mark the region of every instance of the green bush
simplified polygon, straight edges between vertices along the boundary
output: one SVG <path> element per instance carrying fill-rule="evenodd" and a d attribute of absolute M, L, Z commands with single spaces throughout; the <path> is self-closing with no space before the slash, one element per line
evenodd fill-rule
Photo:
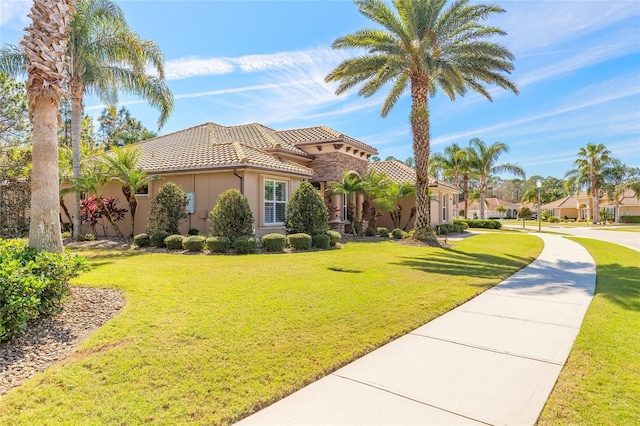
<path fill-rule="evenodd" d="M 548 218 L 548 222 L 551 223 L 559 223 L 560 221 L 560 219 L 558 217 L 552 216 Z"/>
<path fill-rule="evenodd" d="M 87 233 L 85 234 L 81 234 L 78 236 L 78 240 L 81 241 L 95 241 L 96 239 L 95 235 L 91 233 Z"/>
<path fill-rule="evenodd" d="M 388 229 L 384 227 L 378 227 L 377 229 L 377 233 L 379 236 L 387 238 L 390 234 Z"/>
<path fill-rule="evenodd" d="M 316 248 L 323 249 L 329 249 L 331 240 L 329 235 L 325 234 L 318 234 L 312 236 L 312 246 Z"/>
<path fill-rule="evenodd" d="M 165 239 L 170 235 L 169 233 L 164 231 L 161 231 L 151 235 L 150 239 L 151 243 L 152 246 L 160 248 L 164 248 L 165 246 Z"/>
<path fill-rule="evenodd" d="M 620 216 L 620 222 L 623 223 L 640 223 L 640 216 L 625 215 L 621 215 L 623 216 Z"/>
<path fill-rule="evenodd" d="M 214 236 L 215 237 L 210 237 L 206 239 L 205 244 L 206 248 L 211 252 L 216 253 L 226 253 L 230 246 L 230 242 L 228 238 L 224 237 L 220 237 Z"/>
<path fill-rule="evenodd" d="M 323 234 L 328 230 L 329 215 L 323 199 L 317 190 L 309 182 L 301 182 L 293 193 L 287 205 L 285 221 L 288 234 L 305 233 L 312 235 Z"/>
<path fill-rule="evenodd" d="M 309 234 L 303 233 L 299 233 L 295 234 L 288 235 L 289 242 L 292 248 L 299 250 L 306 250 L 310 248 L 312 243 L 312 238 Z"/>
<path fill-rule="evenodd" d="M 208 216 L 208 220 L 211 224 L 211 231 L 214 236 L 228 237 L 232 243 L 239 237 L 253 234 L 253 215 L 246 196 L 242 195 L 237 189 L 229 189 L 222 193 L 219 197 L 214 208 Z"/>
<path fill-rule="evenodd" d="M 342 236 L 338 231 L 333 230 L 329 230 L 328 232 L 327 230 L 327 235 L 329 235 L 330 239 L 330 246 L 336 246 L 337 243 L 341 240 Z"/>
<path fill-rule="evenodd" d="M 474 228 L 495 229 L 500 229 L 502 225 L 500 221 L 494 220 L 467 219 L 461 219 L 459 220 L 455 220 L 454 223 L 465 223 L 468 228 Z"/>
<path fill-rule="evenodd" d="M 398 228 L 396 228 L 392 231 L 391 235 L 396 239 L 403 239 L 403 237 L 404 231 Z"/>
<path fill-rule="evenodd" d="M 257 249 L 258 243 L 256 239 L 250 236 L 241 236 L 236 238 L 233 244 L 236 254 L 246 254 L 255 253 Z"/>
<path fill-rule="evenodd" d="M 76 255 L 72 255 L 66 250 L 62 253 L 39 252 L 28 247 L 25 240 L 0 240 L 0 342 L 8 340 L 21 332 L 26 328 L 28 321 L 40 315 L 46 316 L 60 311 L 69 294 L 68 281 L 88 269 L 86 259 Z"/>
<path fill-rule="evenodd" d="M 191 252 L 199 252 L 203 251 L 206 242 L 206 238 L 197 235 L 193 235 L 183 239 L 183 248 Z"/>
<path fill-rule="evenodd" d="M 135 236 L 134 236 L 133 240 L 133 244 L 136 246 L 141 247 L 149 247 L 151 244 L 151 239 L 148 234 L 144 233 L 142 233 Z"/>
<path fill-rule="evenodd" d="M 263 236 L 261 240 L 262 242 L 262 247 L 265 251 L 270 252 L 282 252 L 286 245 L 287 241 L 287 237 L 284 235 L 276 233 L 271 233 Z"/>
<path fill-rule="evenodd" d="M 372 228 L 367 228 L 364 235 L 368 237 L 374 237 L 378 234 L 377 233 L 376 229 Z"/>
<path fill-rule="evenodd" d="M 190 228 L 187 233 L 190 236 L 196 236 L 200 234 L 200 231 L 196 228 Z"/>
<path fill-rule="evenodd" d="M 164 241 L 164 244 L 166 248 L 173 250 L 182 250 L 183 248 L 183 242 L 185 238 L 181 235 L 171 235 L 167 237 L 166 237 Z"/>
<path fill-rule="evenodd" d="M 151 235 L 161 232 L 165 232 L 170 235 L 179 233 L 179 223 L 183 220 L 187 218 L 187 213 L 186 208 L 188 201 L 187 197 L 184 191 L 174 183 L 168 182 L 160 187 L 155 197 L 151 200 L 151 204 L 147 229 L 147 233 Z"/>
<path fill-rule="evenodd" d="M 61 238 L 63 239 L 67 239 L 72 237 L 72 233 L 68 231 L 64 232 L 61 233 Z"/>

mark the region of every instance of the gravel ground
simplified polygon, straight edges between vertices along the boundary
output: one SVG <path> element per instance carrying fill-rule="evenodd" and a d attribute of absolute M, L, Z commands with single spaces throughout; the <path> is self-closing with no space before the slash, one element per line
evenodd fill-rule
<path fill-rule="evenodd" d="M 11 389 L 20 385 L 36 373 L 44 370 L 48 367 L 63 360 L 84 340 L 118 313 L 125 304 L 125 299 L 120 290 L 91 288 L 72 287 L 70 299 L 62 312 L 53 317 L 39 319 L 30 323 L 28 329 L 20 336 L 7 343 L 0 344 L 0 395 L 6 394 Z"/>

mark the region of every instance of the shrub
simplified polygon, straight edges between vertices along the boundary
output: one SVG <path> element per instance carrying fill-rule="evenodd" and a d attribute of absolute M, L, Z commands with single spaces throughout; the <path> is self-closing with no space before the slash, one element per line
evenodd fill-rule
<path fill-rule="evenodd" d="M 85 234 L 81 234 L 78 236 L 78 240 L 81 241 L 95 241 L 96 239 L 95 235 L 91 233 L 87 233 Z"/>
<path fill-rule="evenodd" d="M 183 239 L 183 248 L 191 252 L 199 252 L 203 251 L 206 242 L 206 238 L 196 235 L 192 235 Z"/>
<path fill-rule="evenodd" d="M 160 248 L 164 248 L 165 246 L 165 239 L 170 235 L 169 233 L 164 231 L 161 231 L 151 235 L 150 239 L 151 243 L 152 246 Z"/>
<path fill-rule="evenodd" d="M 66 231 L 61 233 L 61 238 L 63 239 L 67 239 L 72 237 L 72 233 L 68 231 Z"/>
<path fill-rule="evenodd" d="M 253 234 L 253 215 L 246 196 L 242 195 L 237 189 L 229 189 L 222 193 L 219 197 L 214 208 L 208 216 L 208 220 L 211 224 L 211 230 L 214 236 L 228 237 L 232 243 L 239 237 Z"/>
<path fill-rule="evenodd" d="M 323 234 L 328 230 L 329 215 L 323 199 L 316 189 L 309 182 L 301 182 L 293 193 L 287 205 L 285 221 L 288 234 L 305 233 L 312 235 Z"/>
<path fill-rule="evenodd" d="M 501 222 L 496 220 L 491 220 L 469 219 L 463 219 L 461 220 L 457 220 L 453 223 L 464 223 L 469 228 L 474 228 L 495 229 L 500 229 L 502 226 Z"/>
<path fill-rule="evenodd" d="M 330 246 L 336 246 L 336 245 L 340 240 L 342 237 L 340 233 L 340 232 L 333 230 L 329 230 L 328 232 L 327 230 L 327 235 L 329 235 L 330 239 Z"/>
<path fill-rule="evenodd" d="M 269 233 L 271 234 L 264 235 L 261 240 L 263 249 L 268 252 L 279 252 L 283 251 L 286 245 L 287 239 L 285 235 L 274 233 Z"/>
<path fill-rule="evenodd" d="M 289 242 L 292 248 L 299 250 L 305 250 L 310 248 L 312 243 L 312 237 L 305 233 L 298 233 L 296 234 L 291 234 L 288 236 Z"/>
<path fill-rule="evenodd" d="M 453 232 L 454 228 L 453 229 L 453 225 L 445 224 L 435 225 L 435 230 L 438 235 L 447 235 Z"/>
<path fill-rule="evenodd" d="M 200 231 L 196 228 L 190 228 L 187 233 L 190 236 L 196 236 L 200 234 Z"/>
<path fill-rule="evenodd" d="M 151 239 L 148 234 L 144 233 L 134 236 L 133 240 L 133 244 L 139 247 L 149 247 L 151 244 Z"/>
<path fill-rule="evenodd" d="M 312 236 L 312 246 L 316 248 L 323 249 L 328 249 L 330 246 L 330 239 L 329 235 L 325 234 L 318 234 Z"/>
<path fill-rule="evenodd" d="M 220 237 L 214 236 L 215 237 L 210 237 L 206 239 L 205 244 L 206 248 L 211 252 L 216 253 L 226 253 L 230 246 L 230 242 L 228 238 L 224 237 Z"/>
<path fill-rule="evenodd" d="M 183 243 L 185 238 L 181 235 L 171 235 L 167 237 L 166 237 L 164 241 L 164 244 L 166 248 L 173 250 L 182 250 L 183 248 Z"/>
<path fill-rule="evenodd" d="M 374 237 L 378 234 L 377 233 L 376 229 L 372 228 L 367 228 L 364 235 L 368 237 Z"/>
<path fill-rule="evenodd" d="M 174 183 L 168 182 L 160 187 L 157 194 L 151 201 L 149 220 L 147 227 L 147 233 L 153 235 L 160 232 L 165 232 L 170 235 L 179 233 L 179 223 L 183 220 L 187 218 L 186 208 L 188 201 L 187 197 L 184 191 Z"/>
<path fill-rule="evenodd" d="M 246 254 L 255 253 L 257 249 L 258 244 L 256 239 L 250 236 L 241 236 L 236 238 L 233 244 L 236 254 Z"/>
<path fill-rule="evenodd" d="M 559 223 L 560 221 L 560 219 L 558 217 L 552 216 L 548 218 L 548 222 L 551 223 Z"/>
<path fill-rule="evenodd" d="M 402 239 L 404 230 L 403 232 L 400 228 L 396 228 L 392 231 L 391 235 L 392 233 L 393 238 L 398 239 Z"/>
<path fill-rule="evenodd" d="M 88 269 L 86 259 L 76 255 L 72 255 L 66 250 L 62 253 L 39 252 L 28 247 L 26 241 L 20 240 L 0 240 L 0 308 L 0 342 L 8 340 L 25 329 L 28 321 L 40 315 L 47 316 L 59 311 L 69 294 L 68 281 Z"/>
<path fill-rule="evenodd" d="M 377 233 L 379 236 L 387 238 L 390 234 L 388 229 L 384 227 L 378 227 L 377 229 Z"/>
<path fill-rule="evenodd" d="M 521 207 L 517 212 L 517 218 L 522 219 L 529 219 L 532 217 L 532 213 L 530 209 L 527 207 Z"/>
<path fill-rule="evenodd" d="M 640 223 L 640 216 L 623 215 L 625 216 L 620 216 L 620 222 L 623 223 Z"/>

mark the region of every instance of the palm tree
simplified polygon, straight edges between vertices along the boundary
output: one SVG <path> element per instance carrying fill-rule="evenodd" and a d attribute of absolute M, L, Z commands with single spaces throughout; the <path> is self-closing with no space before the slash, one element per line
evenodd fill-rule
<path fill-rule="evenodd" d="M 588 184 L 590 197 L 593 199 L 592 206 L 593 206 L 592 217 L 593 224 L 598 224 L 599 198 L 599 185 L 602 180 L 601 173 L 604 167 L 608 166 L 611 162 L 611 152 L 602 144 L 589 143 L 584 147 L 580 148 L 577 154 L 577 158 L 574 162 L 575 168 L 567 172 L 565 176 L 570 184 L 577 187 L 582 187 Z"/>
<path fill-rule="evenodd" d="M 348 219 L 351 220 L 352 233 L 357 236 L 357 229 L 358 221 L 362 219 L 356 217 L 356 195 L 364 192 L 363 191 L 362 181 L 359 176 L 352 174 L 346 171 L 343 174 L 342 182 L 334 181 L 329 182 L 328 185 L 329 190 L 332 194 L 343 195 L 346 197 L 347 201 Z"/>
<path fill-rule="evenodd" d="M 495 164 L 501 154 L 509 152 L 509 147 L 502 142 L 498 142 L 488 145 L 478 138 L 474 138 L 469 143 L 471 162 L 478 177 L 479 181 L 479 193 L 480 215 L 481 220 L 485 220 L 485 195 L 487 188 L 487 179 L 492 173 L 508 172 L 512 173 L 523 178 L 525 177 L 525 173 L 523 169 L 515 164 L 509 163 Z"/>
<path fill-rule="evenodd" d="M 496 213 L 497 211 L 500 215 L 500 219 L 503 219 L 504 217 L 504 213 L 508 212 L 507 211 L 507 209 L 505 206 L 501 205 L 500 205 L 496 207 Z"/>
<path fill-rule="evenodd" d="M 485 86 L 493 84 L 517 93 L 517 86 L 504 75 L 513 71 L 513 56 L 505 47 L 488 40 L 497 35 L 505 34 L 500 28 L 482 25 L 492 14 L 505 12 L 497 5 L 469 4 L 469 0 L 461 0 L 449 3 L 445 0 L 395 0 L 392 7 L 382 0 L 356 0 L 360 13 L 383 28 L 377 29 L 365 29 L 339 38 L 332 43 L 334 49 L 366 49 L 368 54 L 342 61 L 326 78 L 327 82 L 340 81 L 336 93 L 341 94 L 360 84 L 358 94 L 365 97 L 372 96 L 388 83 L 392 85 L 381 111 L 382 116 L 386 116 L 409 87 L 412 103 L 410 117 L 416 173 L 416 215 L 415 239 L 437 241 L 430 227 L 428 181 L 428 166 L 430 150 L 430 128 L 428 96 L 434 96 L 439 88 L 452 100 L 472 90 L 492 101 L 491 95 Z"/>
<path fill-rule="evenodd" d="M 29 246 L 35 249 L 61 253 L 63 249 L 59 216 L 58 142 L 57 129 L 60 101 L 64 93 L 63 87 L 67 78 L 64 72 L 66 60 L 65 55 L 69 38 L 66 32 L 74 6 L 73 0 L 35 0 L 30 15 L 32 22 L 26 29 L 26 34 L 21 43 L 28 61 L 26 87 L 29 100 L 30 117 L 33 124 L 32 185 L 29 236 Z"/>
<path fill-rule="evenodd" d="M 640 169 L 626 166 L 618 159 L 612 159 L 610 165 L 603 170 L 604 184 L 604 188 L 609 199 L 615 201 L 615 222 L 620 223 L 620 210 L 619 206 L 620 200 L 628 190 L 632 190 L 639 199 L 640 197 Z"/>
<path fill-rule="evenodd" d="M 369 170 L 361 178 L 362 191 L 365 197 L 362 208 L 363 214 L 363 219 L 366 219 L 366 215 L 370 212 L 370 218 L 368 227 L 375 229 L 377 228 L 377 222 L 378 212 L 374 200 L 379 197 L 386 191 L 391 182 L 386 173 L 373 170 Z"/>
<path fill-rule="evenodd" d="M 129 145 L 122 148 L 118 147 L 113 147 L 110 153 L 103 154 L 102 158 L 108 167 L 107 175 L 111 181 L 119 182 L 124 196 L 129 205 L 129 209 L 131 216 L 131 226 L 130 237 L 134 236 L 135 217 L 137 208 L 137 200 L 135 194 L 140 190 L 147 186 L 150 182 L 162 179 L 160 175 L 147 175 L 145 171 L 141 170 L 138 166 L 141 154 L 140 150 L 134 146 Z"/>
<path fill-rule="evenodd" d="M 457 144 L 453 143 L 445 148 L 443 154 L 437 153 L 430 158 L 430 170 L 432 175 L 437 175 L 441 173 L 443 178 L 453 184 L 456 188 L 460 188 L 462 179 L 468 169 L 467 164 L 467 152 Z M 455 205 L 456 215 L 458 214 L 458 209 L 459 195 L 456 195 L 456 201 Z M 467 200 L 468 184 L 468 178 L 465 193 L 465 200 Z M 467 206 L 465 206 L 465 215 L 466 211 Z"/>
<path fill-rule="evenodd" d="M 374 200 L 374 202 L 377 208 L 382 211 L 388 211 L 390 214 L 395 228 L 401 228 L 402 210 L 401 202 L 404 198 L 416 195 L 416 187 L 410 182 L 397 183 L 393 182 L 388 186 L 386 190 L 381 193 L 379 197 Z"/>

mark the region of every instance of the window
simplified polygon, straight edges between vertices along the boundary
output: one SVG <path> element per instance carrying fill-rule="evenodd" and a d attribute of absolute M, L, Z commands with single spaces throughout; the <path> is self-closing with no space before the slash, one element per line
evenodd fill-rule
<path fill-rule="evenodd" d="M 286 182 L 265 179 L 264 184 L 264 224 L 280 224 L 284 223 L 286 210 L 286 205 L 287 201 L 286 196 Z"/>
<path fill-rule="evenodd" d="M 444 195 L 442 195 L 442 222 L 447 222 L 448 218 L 447 217 L 447 198 L 446 194 Z"/>

